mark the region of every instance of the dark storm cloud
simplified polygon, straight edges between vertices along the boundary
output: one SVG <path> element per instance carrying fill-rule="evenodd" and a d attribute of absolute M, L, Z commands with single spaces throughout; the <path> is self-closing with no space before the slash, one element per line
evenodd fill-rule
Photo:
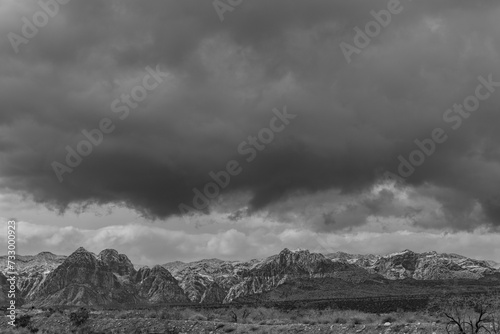
<path fill-rule="evenodd" d="M 387 1 L 244 1 L 221 22 L 210 1 L 73 1 L 61 6 L 61 11 L 15 55 L 7 38 L 0 41 L 0 132 L 0 187 L 32 196 L 37 201 L 62 210 L 71 203 L 122 203 L 152 217 L 165 217 L 179 213 L 179 204 L 193 205 L 193 188 L 201 189 L 210 179 L 209 172 L 223 170 L 230 159 L 239 161 L 243 169 L 222 192 L 251 192 L 250 213 L 282 200 L 295 191 L 315 192 L 338 188 L 344 193 L 355 193 L 372 185 L 383 171 L 397 172 L 399 154 L 407 157 L 416 147 L 413 140 L 428 138 L 435 127 L 444 128 L 450 138 L 406 180 L 411 185 L 431 184 L 450 192 L 444 197 L 441 189 L 430 195 L 442 202 L 452 217 L 463 209 L 472 210 L 474 201 L 481 203 L 488 222 L 496 225 L 500 222 L 498 133 L 500 89 L 454 132 L 443 119 L 443 112 L 473 93 L 480 75 L 500 81 L 499 61 L 500 43 L 499 5 L 494 1 L 400 1 L 405 10 L 348 65 L 338 44 L 353 41 L 355 26 L 362 27 L 373 18 L 369 11 L 387 8 Z M 64 182 L 59 182 L 50 164 L 54 161 L 64 162 L 66 144 L 75 147 L 82 138 L 81 131 L 95 129 L 103 117 L 111 118 L 116 128 L 71 174 L 64 174 Z M 286 107 L 297 117 L 249 164 L 237 149 L 240 143 L 269 125 L 273 109 Z M 122 121 L 111 110 L 110 103 L 142 82 L 147 68 L 158 66 L 170 76 Z M 36 2 L 0 0 L 1 34 L 20 31 L 22 15 L 28 17 L 39 8 Z M 364 203 L 363 215 L 376 214 L 383 203 Z M 467 228 L 466 223 L 460 223 L 457 228 Z"/>

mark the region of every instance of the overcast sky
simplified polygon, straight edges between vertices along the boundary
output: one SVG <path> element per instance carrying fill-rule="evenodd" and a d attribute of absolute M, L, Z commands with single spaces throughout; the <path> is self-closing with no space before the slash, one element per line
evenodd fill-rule
<path fill-rule="evenodd" d="M 19 221 L 18 244 L 20 254 L 33 254 L 44 250 L 67 255 L 82 245 L 93 252 L 112 247 L 129 256 L 134 263 L 149 264 L 214 257 L 226 259 L 247 259 L 272 255 L 284 248 L 306 248 L 322 252 L 387 253 L 402 250 L 451 252 L 500 262 L 500 130 L 500 3 L 495 0 L 372 0 L 368 1 L 282 0 L 203 1 L 199 0 L 100 1 L 92 0 L 0 0 L 0 216 L 3 221 L 14 217 Z M 402 178 L 386 178 L 387 171 Z"/>

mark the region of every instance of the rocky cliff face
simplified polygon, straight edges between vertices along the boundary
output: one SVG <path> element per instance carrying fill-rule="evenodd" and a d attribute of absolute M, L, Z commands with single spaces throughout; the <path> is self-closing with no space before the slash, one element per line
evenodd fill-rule
<path fill-rule="evenodd" d="M 17 285 L 20 291 L 20 297 L 24 298 L 28 298 L 40 284 L 44 281 L 48 274 L 60 265 L 68 257 L 53 254 L 49 252 L 42 252 L 33 256 L 28 255 L 28 256 L 17 255 L 15 260 L 17 271 L 19 275 L 17 279 Z M 3 273 L 6 271 L 8 256 L 0 256 L 0 267 Z"/>
<path fill-rule="evenodd" d="M 47 275 L 46 279 L 41 283 L 29 297 L 35 304 L 48 305 L 70 304 L 75 305 L 104 305 L 112 303 L 114 290 L 119 287 L 119 283 L 117 279 L 109 268 L 93 254 L 87 251 L 83 248 L 79 248 L 73 253 L 58 267 Z"/>
<path fill-rule="evenodd" d="M 290 251 L 289 249 L 285 249 L 277 255 L 272 256 L 246 270 L 241 273 L 242 281 L 230 289 L 224 300 L 225 304 L 237 298 L 270 290 L 282 284 L 288 280 L 300 278 L 318 278 L 331 277 L 351 281 L 358 281 L 366 279 L 369 275 L 366 271 L 356 266 L 343 261 L 333 261 L 318 253 L 311 253 L 307 250 Z"/>
<path fill-rule="evenodd" d="M 4 276 L 0 271 L 0 306 L 2 307 L 7 306 L 9 302 L 8 300 L 8 296 L 9 284 L 8 284 L 6 276 Z"/>
<path fill-rule="evenodd" d="M 475 260 L 454 254 L 439 254 L 435 252 L 417 253 L 408 250 L 383 256 L 371 255 L 357 255 L 340 252 L 324 255 L 303 250 L 292 251 L 288 249 L 267 258 L 241 262 L 210 259 L 187 263 L 177 261 L 150 268 L 144 267 L 136 270 L 128 257 L 112 249 L 105 249 L 97 255 L 80 248 L 68 257 L 43 252 L 35 256 L 17 256 L 19 277 L 18 282 L 19 296 L 29 304 L 40 305 L 96 305 L 182 303 L 215 303 L 230 302 L 238 298 L 273 291 L 285 283 L 304 282 L 308 280 L 333 278 L 338 284 L 374 282 L 386 278 L 393 280 L 408 278 L 419 280 L 467 279 L 481 279 L 500 275 L 493 262 Z M 0 276 L 0 304 L 3 296 L 2 276 Z M 0 258 L 6 268 L 6 256 Z"/>
<path fill-rule="evenodd" d="M 439 254 L 435 252 L 417 253 L 408 250 L 391 254 L 385 256 L 361 255 L 340 255 L 337 253 L 327 255 L 333 260 L 348 258 L 347 262 L 352 263 L 373 273 L 377 273 L 388 279 L 398 279 L 411 278 L 419 280 L 463 279 L 478 279 L 493 273 L 496 269 L 487 262 L 468 258 L 455 254 Z"/>
<path fill-rule="evenodd" d="M 222 302 L 230 288 L 241 281 L 241 273 L 260 260 L 252 260 L 247 262 L 229 261 L 224 261 L 217 259 L 208 259 L 189 263 L 173 262 L 162 265 L 171 271 L 173 276 L 180 282 L 180 285 L 191 301 L 197 303 L 214 303 Z"/>
<path fill-rule="evenodd" d="M 17 272 L 21 274 L 25 272 L 49 272 L 53 270 L 61 264 L 67 257 L 53 254 L 49 252 L 42 252 L 38 254 L 33 256 L 29 255 L 28 256 L 16 255 L 16 260 Z M 0 270 L 5 274 L 7 264 L 8 256 L 0 256 Z"/>
<path fill-rule="evenodd" d="M 165 269 L 158 266 L 152 269 L 143 268 L 136 273 L 130 261 L 125 255 L 119 254 L 114 250 L 105 250 L 97 256 L 80 247 L 64 261 L 61 265 L 51 272 L 47 276 L 34 290 L 28 297 L 28 303 L 36 305 L 110 305 L 117 304 L 158 303 L 186 301 L 187 299 L 175 280 Z"/>
<path fill-rule="evenodd" d="M 500 263 L 495 262 L 495 261 L 490 260 L 486 262 L 489 264 L 487 265 L 489 265 L 493 268 L 497 269 L 498 271 L 500 268 Z"/>
<path fill-rule="evenodd" d="M 170 273 L 170 272 L 161 266 L 157 265 L 150 269 L 146 267 L 140 269 L 132 275 L 132 281 L 136 286 L 139 297 L 151 303 L 186 303 L 190 301 L 186 296 L 176 280 Z"/>
<path fill-rule="evenodd" d="M 132 274 L 135 272 L 133 265 L 126 255 L 122 254 L 119 254 L 116 250 L 112 249 L 105 249 L 99 253 L 97 258 L 105 264 L 112 272 L 117 274 L 121 276 L 124 276 Z"/>
<path fill-rule="evenodd" d="M 337 252 L 335 253 L 327 254 L 324 256 L 335 261 L 344 261 L 351 264 L 354 264 L 360 267 L 365 268 L 371 266 L 381 257 L 376 255 L 370 254 L 365 255 L 355 254 L 351 254 L 343 252 Z"/>
<path fill-rule="evenodd" d="M 223 302 L 228 292 L 228 290 L 220 286 L 216 283 L 214 282 L 206 288 L 203 294 L 200 299 L 200 303 L 212 304 L 216 304 L 221 303 Z"/>

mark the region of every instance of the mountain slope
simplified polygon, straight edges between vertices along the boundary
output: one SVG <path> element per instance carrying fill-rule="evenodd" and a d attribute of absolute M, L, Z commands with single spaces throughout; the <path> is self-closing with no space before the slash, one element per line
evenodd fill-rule
<path fill-rule="evenodd" d="M 17 286 L 20 291 L 20 297 L 25 298 L 29 297 L 38 286 L 44 281 L 48 274 L 60 265 L 68 257 L 59 255 L 48 252 L 42 252 L 33 256 L 29 255 L 27 256 L 17 255 L 15 261 L 18 273 L 17 282 Z M 0 265 L 4 275 L 6 271 L 8 256 L 0 256 Z"/>
<path fill-rule="evenodd" d="M 186 303 L 190 300 L 185 296 L 184 292 L 174 277 L 170 273 L 170 272 L 161 266 L 157 265 L 152 268 L 145 267 L 138 270 L 131 278 L 137 289 L 139 297 L 151 303 Z"/>
<path fill-rule="evenodd" d="M 8 294 L 9 288 L 9 284 L 7 281 L 7 277 L 0 272 L 0 307 L 4 307 L 8 305 L 9 305 Z"/>
<path fill-rule="evenodd" d="M 464 281 L 468 290 L 470 286 L 497 286 L 500 281 L 500 272 L 492 261 L 479 261 L 455 254 L 439 254 L 435 252 L 417 253 L 408 250 L 383 256 L 351 254 L 340 252 L 325 255 L 304 250 L 291 251 L 286 248 L 278 254 L 266 258 L 247 261 L 225 261 L 217 259 L 209 259 L 186 263 L 178 261 L 150 268 L 145 266 L 136 270 L 127 256 L 112 249 L 105 249 L 97 255 L 80 248 L 68 257 L 43 252 L 34 256 L 18 256 L 17 262 L 20 275 L 17 284 L 20 302 L 24 300 L 30 305 L 100 305 L 139 304 L 144 305 L 176 303 L 227 303 L 235 300 L 270 299 L 282 298 L 289 300 L 315 296 L 329 296 L 335 298 L 340 296 L 402 293 L 408 291 L 447 289 L 449 282 Z M 5 289 L 0 278 L 0 304 Z M 6 261 L 5 255 L 0 260 Z"/>
<path fill-rule="evenodd" d="M 277 255 L 272 256 L 256 264 L 251 268 L 241 273 L 242 281 L 231 288 L 224 300 L 225 303 L 230 302 L 235 299 L 244 296 L 260 293 L 271 290 L 282 284 L 290 280 L 308 278 L 322 278 L 329 277 L 351 282 L 359 282 L 365 280 L 370 276 L 367 271 L 344 261 L 332 261 L 328 259 L 323 255 L 318 253 L 311 253 L 307 250 L 291 251 L 286 248 Z"/>
<path fill-rule="evenodd" d="M 171 271 L 173 276 L 178 280 L 180 285 L 190 300 L 196 303 L 200 302 L 205 303 L 219 303 L 223 301 L 227 293 L 233 286 L 241 281 L 241 277 L 240 273 L 246 270 L 260 260 L 253 260 L 245 262 L 233 261 L 225 261 L 217 259 L 207 259 L 189 263 L 177 262 L 173 262 L 162 265 Z"/>
<path fill-rule="evenodd" d="M 500 263 L 490 260 L 486 261 L 488 264 L 489 265 L 493 268 L 497 269 L 498 271 L 500 268 Z"/>
<path fill-rule="evenodd" d="M 49 274 L 45 280 L 39 286 L 30 297 L 36 304 L 47 305 L 58 305 L 62 304 L 77 305 L 103 305 L 110 304 L 113 300 L 113 291 L 119 286 L 119 282 L 108 267 L 93 254 L 80 247 L 65 260 L 62 264 Z"/>
<path fill-rule="evenodd" d="M 112 272 L 121 276 L 124 276 L 132 274 L 135 272 L 134 266 L 125 254 L 119 254 L 116 250 L 112 249 L 105 249 L 99 253 L 97 258 L 105 264 Z"/>
<path fill-rule="evenodd" d="M 114 250 L 105 250 L 97 256 L 80 247 L 72 254 L 58 267 L 47 275 L 46 279 L 41 283 L 29 297 L 29 303 L 36 305 L 100 305 L 177 302 L 187 300 L 177 283 L 167 270 L 158 266 L 152 269 L 142 268 L 136 272 L 130 261 L 125 255 L 119 254 Z"/>
<path fill-rule="evenodd" d="M 388 279 L 400 279 L 411 278 L 419 280 L 460 279 L 478 279 L 491 274 L 497 270 L 486 261 L 475 260 L 455 254 L 440 254 L 435 252 L 417 253 L 408 250 L 383 256 L 339 254 L 340 253 L 327 254 L 333 260 L 348 258 L 349 262 L 354 264 L 371 272 L 379 274 Z"/>

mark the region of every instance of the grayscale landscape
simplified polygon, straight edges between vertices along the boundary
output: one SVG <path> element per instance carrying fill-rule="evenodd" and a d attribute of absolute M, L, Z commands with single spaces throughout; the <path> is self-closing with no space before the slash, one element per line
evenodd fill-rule
<path fill-rule="evenodd" d="M 500 334 L 500 1 L 489 0 L 0 0 L 0 223 L 0 334 L 220 334 L 224 333 L 447 334 Z"/>

